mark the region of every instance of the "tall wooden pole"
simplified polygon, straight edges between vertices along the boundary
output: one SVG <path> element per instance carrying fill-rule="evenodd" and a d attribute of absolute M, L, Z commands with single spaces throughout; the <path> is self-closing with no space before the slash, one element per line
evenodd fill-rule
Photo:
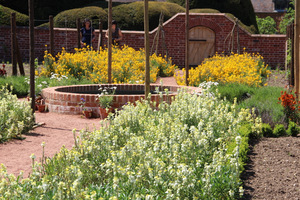
<path fill-rule="evenodd" d="M 49 31 L 50 35 L 49 33 L 50 48 L 50 53 L 53 57 L 54 55 L 54 28 L 53 17 L 51 14 L 49 17 Z"/>
<path fill-rule="evenodd" d="M 11 54 L 12 70 L 12 74 L 13 76 L 17 76 L 17 64 L 16 60 L 17 62 L 16 55 L 17 57 L 16 46 L 16 13 L 11 13 Z"/>
<path fill-rule="evenodd" d="M 300 60 L 299 53 L 300 31 L 300 0 L 295 0 L 295 24 L 294 43 L 294 77 L 295 89 L 298 94 L 300 93 Z"/>
<path fill-rule="evenodd" d="M 150 53 L 149 42 L 149 25 L 148 8 L 148 0 L 144 0 L 144 37 L 145 55 L 145 98 L 147 99 L 148 96 L 150 92 L 150 70 L 149 57 Z"/>
<path fill-rule="evenodd" d="M 102 23 L 99 19 L 99 34 L 98 43 L 98 47 L 97 49 L 99 52 L 100 48 L 101 46 L 102 48 L 102 41 L 103 27 Z"/>
<path fill-rule="evenodd" d="M 111 78 L 111 74 L 112 66 L 111 67 L 112 61 L 112 0 L 109 0 L 108 3 L 108 83 L 110 83 L 112 82 Z"/>
<path fill-rule="evenodd" d="M 185 34 L 186 32 L 185 39 L 185 69 L 186 73 L 185 82 L 188 87 L 189 83 L 189 80 L 188 82 L 189 76 L 189 0 L 186 0 L 186 8 L 185 23 L 186 27 L 185 25 Z"/>
<path fill-rule="evenodd" d="M 81 43 L 80 38 L 81 40 L 80 35 L 80 29 L 81 25 L 80 22 L 80 18 L 77 18 L 76 22 L 77 28 L 77 47 L 80 48 L 81 48 Z"/>
<path fill-rule="evenodd" d="M 35 75 L 34 56 L 34 0 L 28 0 L 29 16 L 29 49 L 30 57 L 29 55 L 30 71 L 30 89 L 31 105 L 32 111 L 34 114 L 35 110 Z"/>

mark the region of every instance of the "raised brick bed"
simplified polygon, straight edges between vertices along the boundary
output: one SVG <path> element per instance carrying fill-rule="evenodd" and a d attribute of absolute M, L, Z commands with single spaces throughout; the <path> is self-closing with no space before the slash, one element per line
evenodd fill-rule
<path fill-rule="evenodd" d="M 98 85 L 94 85 L 82 85 L 64 86 L 54 87 L 43 89 L 42 95 L 48 108 L 50 112 L 53 112 L 65 114 L 81 114 L 82 112 L 81 108 L 79 104 L 82 98 L 86 100 L 85 107 L 93 110 L 93 117 L 99 117 L 99 105 L 97 99 L 97 94 L 85 94 L 90 91 L 94 91 L 98 90 L 100 86 L 103 87 L 116 87 L 116 93 L 119 91 L 144 91 L 144 85 L 134 84 L 104 84 Z M 120 95 L 114 95 L 114 100 L 113 108 L 119 108 L 129 102 L 133 103 L 144 98 L 144 94 L 124 94 Z M 170 101 L 172 96 L 175 96 L 180 86 L 169 86 L 151 85 L 149 90 L 154 91 L 156 87 L 159 87 L 159 91 L 164 91 L 164 89 L 168 89 L 170 92 L 169 96 L 163 94 L 163 101 Z M 153 101 L 160 102 L 160 94 L 151 94 L 151 100 Z M 83 91 L 85 93 L 79 93 Z"/>

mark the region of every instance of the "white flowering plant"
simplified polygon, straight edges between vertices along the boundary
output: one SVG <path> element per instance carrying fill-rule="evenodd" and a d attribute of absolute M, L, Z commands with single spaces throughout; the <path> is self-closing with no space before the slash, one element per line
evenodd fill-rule
<path fill-rule="evenodd" d="M 33 127 L 34 123 L 34 117 L 30 106 L 30 102 L 26 101 L 19 101 L 16 95 L 12 95 L 10 91 L 5 87 L 0 88 L 0 143 L 8 140 L 14 138 L 20 138 L 22 134 L 26 132 Z M 12 88 L 9 89 L 12 91 Z"/>
<path fill-rule="evenodd" d="M 110 108 L 112 105 L 114 96 L 113 98 L 113 94 L 114 95 L 117 88 L 115 87 L 102 87 L 100 86 L 98 90 L 99 90 L 100 94 L 98 94 L 98 99 L 97 97 L 99 104 L 99 106 L 102 108 Z"/>
<path fill-rule="evenodd" d="M 164 102 L 159 104 L 158 109 L 154 109 L 154 103 L 148 101 L 138 102 L 123 107 L 109 124 L 104 120 L 103 125 L 100 129 L 92 132 L 81 131 L 77 137 L 75 132 L 75 147 L 70 150 L 64 148 L 51 159 L 47 159 L 43 168 L 45 174 L 41 176 L 38 163 L 34 165 L 34 172 L 28 180 L 7 175 L 4 166 L 0 171 L 0 198 L 8 199 L 27 198 L 62 199 L 237 199 L 243 192 L 240 179 L 240 150 L 245 136 L 239 131 L 243 124 L 248 124 L 253 132 L 259 132 L 261 124 L 260 119 L 252 116 L 248 110 L 237 110 L 236 105 L 213 97 L 193 95 L 180 91 L 170 105 Z"/>

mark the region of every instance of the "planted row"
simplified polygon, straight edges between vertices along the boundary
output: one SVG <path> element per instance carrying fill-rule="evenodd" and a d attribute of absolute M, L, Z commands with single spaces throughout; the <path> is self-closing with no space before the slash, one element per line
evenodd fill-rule
<path fill-rule="evenodd" d="M 71 199 L 178 199 L 236 199 L 243 191 L 239 177 L 243 162 L 243 158 L 247 149 L 247 139 L 250 134 L 244 134 L 242 127 L 247 124 L 256 135 L 260 129 L 260 119 L 252 117 L 247 110 L 237 111 L 236 105 L 205 95 L 199 96 L 181 92 L 170 105 L 160 101 L 158 108 L 156 102 L 137 102 L 136 106 L 130 105 L 124 106 L 122 111 L 118 111 L 115 116 L 111 115 L 109 126 L 105 121 L 102 128 L 91 133 L 83 131 L 75 140 L 75 147 L 70 150 L 64 148 L 55 156 L 46 160 L 44 165 L 35 163 L 31 177 L 27 179 L 16 178 L 6 173 L 4 166 L 0 172 L 0 197 L 11 199 L 18 198 Z"/>

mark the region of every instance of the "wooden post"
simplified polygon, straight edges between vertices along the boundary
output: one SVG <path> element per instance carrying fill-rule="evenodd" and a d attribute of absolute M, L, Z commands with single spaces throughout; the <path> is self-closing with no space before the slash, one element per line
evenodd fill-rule
<path fill-rule="evenodd" d="M 19 47 L 17 39 L 16 40 L 15 42 L 16 48 L 17 62 L 19 66 L 19 70 L 21 75 L 24 76 L 25 76 L 25 72 L 24 70 L 23 63 Z"/>
<path fill-rule="evenodd" d="M 31 105 L 32 111 L 34 114 L 35 110 L 35 75 L 34 56 L 34 0 L 28 0 L 29 16 L 29 49 L 30 57 L 29 55 L 30 71 L 30 89 Z"/>
<path fill-rule="evenodd" d="M 80 32 L 81 25 L 80 22 L 80 18 L 77 18 L 76 22 L 77 28 L 77 44 L 78 48 L 81 48 L 81 42 L 80 39 L 81 41 Z"/>
<path fill-rule="evenodd" d="M 300 69 L 300 65 L 299 60 L 300 62 L 299 55 L 299 45 L 300 39 L 299 41 L 300 33 L 300 0 L 295 0 L 295 24 L 294 41 L 294 74 L 295 82 L 294 80 L 295 86 L 295 90 L 299 95 L 300 91 L 300 73 L 299 75 Z"/>
<path fill-rule="evenodd" d="M 99 52 L 100 48 L 101 46 L 102 48 L 102 41 L 103 27 L 101 21 L 99 21 L 99 32 L 98 43 L 98 47 L 97 49 Z"/>
<path fill-rule="evenodd" d="M 11 13 L 11 54 L 12 70 L 12 74 L 13 76 L 17 76 L 17 66 L 16 59 L 17 61 L 16 56 L 16 13 Z"/>
<path fill-rule="evenodd" d="M 150 72 L 149 57 L 150 53 L 149 48 L 149 25 L 148 8 L 148 0 L 144 0 L 144 37 L 145 55 L 145 98 L 147 99 L 148 96 L 150 92 Z"/>
<path fill-rule="evenodd" d="M 53 57 L 54 55 L 54 28 L 53 17 L 51 14 L 49 17 L 49 31 L 50 35 L 49 33 L 50 50 L 50 53 Z"/>
<path fill-rule="evenodd" d="M 186 73 L 185 82 L 188 87 L 189 83 L 189 79 L 188 81 L 189 77 L 189 0 L 186 0 L 186 8 L 185 25 L 186 25 L 185 28 L 186 35 L 185 38 L 185 69 Z"/>
<path fill-rule="evenodd" d="M 109 0 L 108 3 L 108 83 L 111 83 L 112 81 L 111 75 L 112 65 L 111 67 L 112 61 L 112 0 Z"/>

